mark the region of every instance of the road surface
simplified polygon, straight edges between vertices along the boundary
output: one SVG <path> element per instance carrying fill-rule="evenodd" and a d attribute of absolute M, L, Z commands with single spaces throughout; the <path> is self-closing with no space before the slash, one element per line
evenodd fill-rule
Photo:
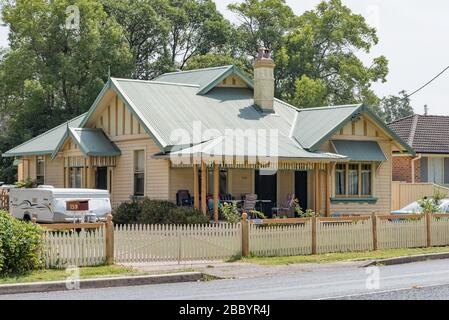
<path fill-rule="evenodd" d="M 220 280 L 192 283 L 182 283 L 99 289 L 84 289 L 72 291 L 10 295 L 0 296 L 0 300 L 9 299 L 153 299 L 188 299 L 197 300 L 220 299 L 244 299 L 249 300 L 272 299 L 436 299 L 449 299 L 449 260 L 436 260 L 430 261 L 375 268 L 362 268 L 353 266 L 346 269 L 340 268 L 326 272 L 320 271 L 297 272 L 275 276 Z"/>

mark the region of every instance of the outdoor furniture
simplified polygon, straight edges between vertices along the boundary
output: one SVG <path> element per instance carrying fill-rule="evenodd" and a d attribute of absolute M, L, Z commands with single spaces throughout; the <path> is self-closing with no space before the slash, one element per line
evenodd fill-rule
<path fill-rule="evenodd" d="M 286 195 L 288 196 L 287 197 L 285 201 L 280 207 L 276 207 L 272 208 L 272 214 L 275 214 L 275 212 L 278 216 L 284 214 L 288 217 L 292 219 L 295 215 L 295 194 L 291 193 Z"/>
<path fill-rule="evenodd" d="M 240 210 L 241 212 L 245 212 L 247 213 L 250 211 L 255 210 L 257 199 L 257 194 L 246 194 L 244 200 L 242 208 Z"/>
<path fill-rule="evenodd" d="M 178 193 L 177 191 L 176 196 L 177 206 L 190 206 L 193 204 L 193 200 L 188 190 L 178 190 Z"/>

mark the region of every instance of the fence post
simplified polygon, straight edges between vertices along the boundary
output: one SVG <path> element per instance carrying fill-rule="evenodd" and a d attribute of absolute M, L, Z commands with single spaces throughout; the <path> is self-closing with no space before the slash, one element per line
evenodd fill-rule
<path fill-rule="evenodd" d="M 317 218 L 318 217 L 314 216 L 310 219 L 312 219 L 312 254 L 316 254 L 317 252 Z"/>
<path fill-rule="evenodd" d="M 243 213 L 242 216 L 241 228 L 242 230 L 242 256 L 244 256 L 244 257 L 249 255 L 249 223 L 247 219 L 247 213 Z"/>
<path fill-rule="evenodd" d="M 371 215 L 372 223 L 372 229 L 373 245 L 373 249 L 374 251 L 378 250 L 377 230 L 377 217 L 375 212 L 373 211 Z"/>
<path fill-rule="evenodd" d="M 427 212 L 425 215 L 426 223 L 426 239 L 427 247 L 431 247 L 431 213 Z"/>
<path fill-rule="evenodd" d="M 107 216 L 107 220 L 105 228 L 105 233 L 106 231 L 105 238 L 105 243 L 106 263 L 108 265 L 112 265 L 114 262 L 114 226 L 112 220 L 112 214 L 108 214 Z"/>

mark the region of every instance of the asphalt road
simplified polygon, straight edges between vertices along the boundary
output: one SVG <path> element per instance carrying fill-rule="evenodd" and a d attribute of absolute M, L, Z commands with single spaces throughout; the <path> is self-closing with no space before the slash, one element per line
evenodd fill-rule
<path fill-rule="evenodd" d="M 71 291 L 0 296 L 0 300 L 7 299 L 170 299 L 188 299 L 197 300 L 220 299 L 244 299 L 249 300 L 272 299 L 449 299 L 449 260 L 435 260 L 423 262 L 391 266 L 384 266 L 377 269 L 352 267 L 345 269 L 339 268 L 334 271 L 322 271 L 297 272 L 285 275 L 228 280 L 218 280 L 206 282 L 169 284 L 127 287 L 98 289 L 84 289 Z"/>

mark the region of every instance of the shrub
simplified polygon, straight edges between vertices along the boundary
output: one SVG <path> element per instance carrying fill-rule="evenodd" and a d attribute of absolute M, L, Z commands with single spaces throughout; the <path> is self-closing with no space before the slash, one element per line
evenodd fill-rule
<path fill-rule="evenodd" d="M 0 274 L 3 275 L 14 273 L 19 274 L 35 269 L 39 268 L 43 265 L 41 260 L 43 247 L 42 238 L 42 230 L 39 226 L 17 220 L 8 213 L 4 211 L 0 211 Z"/>
<path fill-rule="evenodd" d="M 119 224 L 124 224 L 137 223 L 137 218 L 140 212 L 140 203 L 137 201 L 133 201 L 129 202 L 125 202 L 121 203 L 118 207 L 114 208 L 112 214 L 114 223 Z"/>
<path fill-rule="evenodd" d="M 145 199 L 139 202 L 140 206 L 140 211 L 137 217 L 137 222 L 144 224 L 156 224 L 167 223 L 165 221 L 166 217 L 172 209 L 177 208 L 172 202 L 166 201 Z"/>
<path fill-rule="evenodd" d="M 113 221 L 117 224 L 130 224 L 134 223 L 147 224 L 201 224 L 208 223 L 209 220 L 198 210 L 190 207 L 176 207 L 173 203 L 168 201 L 152 200 L 146 198 L 142 200 L 126 202 L 122 203 L 113 210 Z"/>
<path fill-rule="evenodd" d="M 197 209 L 189 207 L 177 207 L 170 210 L 168 214 L 164 218 L 162 223 L 183 224 L 205 224 L 209 222 L 209 219 L 204 215 L 203 215 L 201 211 Z"/>
<path fill-rule="evenodd" d="M 241 221 L 241 215 L 238 210 L 236 205 L 232 203 L 228 203 L 224 202 L 221 208 L 221 213 L 224 220 L 230 223 L 237 223 Z"/>

